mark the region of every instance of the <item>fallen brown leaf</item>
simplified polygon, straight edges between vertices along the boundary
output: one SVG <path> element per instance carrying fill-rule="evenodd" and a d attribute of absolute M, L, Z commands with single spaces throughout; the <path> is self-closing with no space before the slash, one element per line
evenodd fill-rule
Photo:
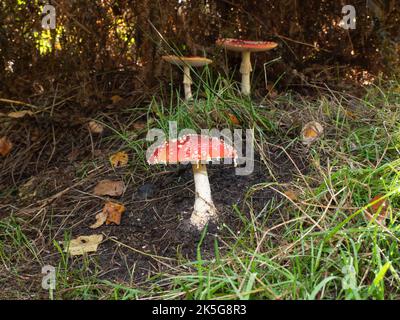
<path fill-rule="evenodd" d="M 39 82 L 35 81 L 34 81 L 32 86 L 36 94 L 43 94 L 44 92 L 44 88 Z"/>
<path fill-rule="evenodd" d="M 122 100 L 124 99 L 122 97 L 118 95 L 115 95 L 111 97 L 111 100 L 113 104 L 115 104 L 121 101 Z"/>
<path fill-rule="evenodd" d="M 304 144 L 308 145 L 312 143 L 318 139 L 323 133 L 324 131 L 324 127 L 323 129 L 322 125 L 315 121 L 314 121 L 307 123 L 303 128 L 301 132 L 302 140 Z"/>
<path fill-rule="evenodd" d="M 27 115 L 32 116 L 34 112 L 26 110 L 24 111 L 9 112 L 7 115 L 8 117 L 16 119 L 21 118 L 22 118 Z"/>
<path fill-rule="evenodd" d="M 284 193 L 290 200 L 295 201 L 298 199 L 298 195 L 297 192 L 296 192 L 293 190 L 289 189 L 284 192 Z"/>
<path fill-rule="evenodd" d="M 104 130 L 104 126 L 97 122 L 93 120 L 89 122 L 88 125 L 90 132 L 91 132 L 95 134 L 101 134 Z"/>
<path fill-rule="evenodd" d="M 93 155 L 96 157 L 99 157 L 103 155 L 103 151 L 100 149 L 94 149 Z"/>
<path fill-rule="evenodd" d="M 73 148 L 69 154 L 67 155 L 67 159 L 72 162 L 76 160 L 78 157 L 80 153 L 80 149 L 76 148 Z"/>
<path fill-rule="evenodd" d="M 38 187 L 39 182 L 39 178 L 34 176 L 28 180 L 28 181 L 18 187 L 18 195 L 22 201 L 23 200 L 32 199 L 36 197 L 38 190 L 37 185 Z"/>
<path fill-rule="evenodd" d="M 109 160 L 110 160 L 111 165 L 116 168 L 121 167 L 125 167 L 127 164 L 129 159 L 127 153 L 123 151 L 119 152 L 118 152 L 112 155 Z"/>
<path fill-rule="evenodd" d="M 123 193 L 125 186 L 123 182 L 124 181 L 115 181 L 106 179 L 101 181 L 95 186 L 94 190 L 94 194 L 100 196 L 106 196 L 104 195 L 113 196 L 121 196 Z"/>
<path fill-rule="evenodd" d="M 91 224 L 90 228 L 94 229 L 98 228 L 104 224 L 105 222 L 108 226 L 111 223 L 116 223 L 114 224 L 120 225 L 121 219 L 122 214 L 126 211 L 124 205 L 118 203 L 112 202 L 107 202 L 103 208 L 102 212 L 101 212 L 96 215 L 96 221 L 92 226 Z"/>
<path fill-rule="evenodd" d="M 119 225 L 120 225 L 122 215 L 125 211 L 126 210 L 124 205 L 116 203 L 111 202 L 107 202 L 103 210 L 107 212 L 107 217 L 106 224 L 108 225 L 112 223 Z"/>
<path fill-rule="evenodd" d="M 3 157 L 7 156 L 10 152 L 13 146 L 13 145 L 10 140 L 6 137 L 2 137 L 1 139 L 0 137 L 0 153 Z"/>
<path fill-rule="evenodd" d="M 369 204 L 373 203 L 366 212 L 366 219 L 369 221 L 376 219 L 379 223 L 384 224 L 388 214 L 388 208 L 389 204 L 387 199 L 380 199 L 384 196 L 379 194 L 374 197 L 369 203 Z"/>
<path fill-rule="evenodd" d="M 71 240 L 68 244 L 65 245 L 65 252 L 70 252 L 68 253 L 72 256 L 79 255 L 83 255 L 84 253 L 95 252 L 97 251 L 98 247 L 98 245 L 102 242 L 103 238 L 103 235 L 91 235 L 89 236 L 80 236 L 75 239 Z"/>
<path fill-rule="evenodd" d="M 30 140 L 33 142 L 35 142 L 39 140 L 41 133 L 40 135 L 40 130 L 36 127 L 32 129 L 30 133 Z"/>
<path fill-rule="evenodd" d="M 228 115 L 230 120 L 233 124 L 238 125 L 240 124 L 240 122 L 237 117 L 233 114 L 229 113 Z"/>
<path fill-rule="evenodd" d="M 358 118 L 356 114 L 354 112 L 347 110 L 344 111 L 344 112 L 347 117 L 353 120 L 356 120 Z"/>
<path fill-rule="evenodd" d="M 132 124 L 133 128 L 134 129 L 139 131 L 140 130 L 141 130 L 145 129 L 147 126 L 147 122 L 142 121 L 138 121 Z"/>
<path fill-rule="evenodd" d="M 275 89 L 273 84 L 268 84 L 267 87 L 268 94 L 270 98 L 276 98 L 278 96 L 278 92 Z"/>
<path fill-rule="evenodd" d="M 107 212 L 103 210 L 95 216 L 96 220 L 96 222 L 89 227 L 92 229 L 96 229 L 103 225 L 106 222 L 107 218 Z"/>

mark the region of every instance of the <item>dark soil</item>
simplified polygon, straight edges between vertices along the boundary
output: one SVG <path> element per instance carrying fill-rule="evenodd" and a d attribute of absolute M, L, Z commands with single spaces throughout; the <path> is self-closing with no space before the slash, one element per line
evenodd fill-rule
<path fill-rule="evenodd" d="M 135 174 L 130 171 L 130 167 L 114 170 L 109 167 L 108 156 L 120 148 L 114 146 L 110 146 L 95 137 L 92 143 L 84 129 L 69 135 L 64 128 L 60 136 L 70 138 L 65 141 L 39 148 L 29 155 L 30 162 L 23 163 L 23 170 L 16 170 L 24 159 L 18 158 L 11 172 L 4 172 L 2 184 L 15 189 L 3 198 L 2 218 L 11 215 L 27 222 L 22 227 L 28 237 L 41 251 L 42 263 L 59 266 L 60 257 L 55 248 L 53 241 L 62 243 L 66 235 L 75 238 L 80 235 L 105 234 L 105 240 L 99 247 L 97 253 L 88 256 L 97 263 L 96 277 L 122 282 L 133 281 L 138 283 L 159 272 L 164 268 L 164 262 L 172 266 L 180 258 L 185 257 L 195 259 L 202 235 L 198 232 L 188 229 L 186 223 L 191 214 L 194 202 L 193 174 L 190 166 L 167 166 L 163 172 L 156 167 L 149 172 Z M 200 247 L 203 258 L 211 258 L 214 254 L 214 242 L 223 238 L 228 244 L 233 233 L 237 233 L 242 227 L 241 219 L 233 208 L 234 204 L 245 217 L 249 217 L 249 206 L 259 213 L 272 198 L 279 201 L 280 195 L 267 188 L 247 193 L 254 185 L 273 181 L 264 164 L 257 158 L 253 174 L 245 176 L 235 175 L 235 168 L 231 165 L 209 165 L 209 175 L 214 203 L 219 213 L 219 224 L 210 224 Z M 107 200 L 123 203 L 126 209 L 120 225 L 105 225 L 95 230 L 88 228 L 95 220 L 95 216 L 102 208 Z M 296 170 L 293 164 L 280 148 L 269 147 L 267 155 L 279 182 L 288 182 Z M 92 194 L 94 186 L 102 179 L 123 179 L 127 187 L 123 196 L 112 199 L 97 197 Z M 297 151 L 287 150 L 299 169 L 304 172 L 306 166 L 302 161 L 302 147 L 297 145 Z M 40 263 L 35 263 L 23 267 L 22 273 L 38 275 L 35 279 L 40 280 Z M 73 258 L 69 267 L 82 265 L 84 258 Z M 279 214 L 267 217 L 272 225 L 279 218 Z M 89 164 L 86 175 L 82 175 L 82 168 L 85 164 Z M 17 152 L 20 145 L 16 136 L 14 136 Z M 23 136 L 19 136 L 20 141 L 25 141 Z M 262 213 L 257 219 L 265 218 Z M 40 156 L 48 161 L 38 160 Z"/>
<path fill-rule="evenodd" d="M 153 191 L 152 196 L 144 200 L 139 186 L 129 185 L 124 196 L 116 200 L 124 204 L 126 208 L 121 225 L 105 225 L 96 230 L 89 229 L 89 225 L 94 222 L 95 212 L 80 209 L 75 216 L 71 218 L 65 226 L 65 230 L 71 230 L 72 237 L 97 233 L 102 233 L 128 246 L 144 252 L 163 257 L 176 258 L 182 256 L 191 259 L 196 259 L 197 250 L 202 234 L 187 227 L 187 221 L 190 217 L 194 202 L 194 187 L 191 166 L 174 169 L 171 173 L 158 175 L 150 182 L 145 183 L 147 189 L 150 184 Z M 241 220 L 232 210 L 232 205 L 237 205 L 244 215 L 248 214 L 244 199 L 247 191 L 255 184 L 271 181 L 263 167 L 258 161 L 253 174 L 246 176 L 236 176 L 234 167 L 224 165 L 209 167 L 209 175 L 214 203 L 217 208 L 220 218 L 217 224 L 210 224 L 201 245 L 201 251 L 204 258 L 211 258 L 214 254 L 214 242 L 221 236 L 225 237 L 229 235 L 224 225 L 236 233 L 241 229 Z M 136 282 L 143 280 L 151 273 L 158 272 L 162 267 L 157 260 L 118 244 L 111 240 L 102 243 L 98 255 L 98 262 L 106 278 L 121 281 L 128 281 L 130 276 L 127 266 L 136 265 L 134 276 Z M 254 192 L 247 199 L 256 212 L 261 210 L 267 202 L 277 195 L 268 189 Z M 93 205 L 100 210 L 104 202 L 99 199 L 92 199 Z"/>

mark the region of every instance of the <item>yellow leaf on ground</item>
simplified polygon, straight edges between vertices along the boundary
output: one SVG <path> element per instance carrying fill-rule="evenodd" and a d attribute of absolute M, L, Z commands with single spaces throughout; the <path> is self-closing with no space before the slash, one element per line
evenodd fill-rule
<path fill-rule="evenodd" d="M 27 115 L 32 116 L 34 112 L 30 111 L 24 110 L 26 111 L 21 111 L 11 112 L 7 114 L 8 117 L 18 119 L 16 118 L 21 118 Z"/>
<path fill-rule="evenodd" d="M 98 247 L 98 245 L 102 242 L 103 238 L 103 235 L 91 235 L 89 236 L 80 236 L 75 239 L 71 240 L 70 242 L 65 245 L 65 252 L 70 252 L 68 253 L 72 256 L 79 255 L 83 255 L 84 253 L 95 252 L 97 251 Z"/>
<path fill-rule="evenodd" d="M 111 165 L 116 168 L 121 167 L 125 167 L 127 164 L 129 159 L 127 153 L 123 151 L 119 152 L 118 152 L 112 155 L 109 160 L 110 160 Z"/>
<path fill-rule="evenodd" d="M 115 104 L 121 101 L 122 100 L 124 99 L 122 97 L 118 95 L 115 95 L 111 97 L 111 100 L 113 104 Z"/>
<path fill-rule="evenodd" d="M 307 123 L 303 128 L 301 132 L 301 134 L 303 143 L 308 145 L 312 143 L 318 139 L 323 133 L 324 131 L 324 127 L 323 129 L 322 125 L 315 121 L 314 121 Z"/>
<path fill-rule="evenodd" d="M 3 157 L 7 156 L 10 152 L 13 146 L 13 145 L 10 140 L 6 137 L 2 137 L 1 139 L 0 137 L 0 153 Z"/>
<path fill-rule="evenodd" d="M 103 207 L 103 211 L 107 212 L 107 217 L 106 224 L 108 225 L 112 223 L 119 225 L 120 225 L 122 215 L 125 211 L 125 206 L 121 204 L 112 202 L 107 202 L 104 208 Z"/>
<path fill-rule="evenodd" d="M 90 132 L 94 133 L 95 134 L 101 134 L 104 130 L 104 126 L 97 122 L 92 120 L 92 121 L 89 122 L 88 125 Z"/>
<path fill-rule="evenodd" d="M 115 181 L 106 179 L 99 182 L 94 189 L 94 194 L 100 196 L 108 195 L 109 196 L 121 196 L 123 193 L 125 186 L 123 182 L 124 181 Z"/>
<path fill-rule="evenodd" d="M 283 193 L 290 199 L 290 200 L 295 201 L 298 199 L 298 195 L 296 191 L 289 189 Z"/>
<path fill-rule="evenodd" d="M 111 223 L 116 223 L 114 224 L 120 225 L 121 219 L 122 214 L 126 211 L 124 205 L 118 203 L 112 202 L 107 202 L 103 208 L 102 212 L 101 212 L 96 215 L 96 221 L 92 226 L 91 224 L 90 228 L 94 229 L 98 228 L 104 224 L 105 222 L 108 226 Z"/>
<path fill-rule="evenodd" d="M 354 112 L 347 110 L 344 111 L 344 112 L 347 117 L 351 119 L 356 120 L 358 118 L 356 114 Z"/>
<path fill-rule="evenodd" d="M 318 137 L 318 132 L 313 128 L 306 128 L 303 133 L 306 138 L 314 138 Z"/>

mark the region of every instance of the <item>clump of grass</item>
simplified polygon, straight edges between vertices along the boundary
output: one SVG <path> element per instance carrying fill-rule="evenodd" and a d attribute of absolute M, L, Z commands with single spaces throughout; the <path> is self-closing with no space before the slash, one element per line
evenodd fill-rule
<path fill-rule="evenodd" d="M 375 112 L 374 119 L 364 119 L 362 107 L 357 121 L 339 120 L 338 113 L 331 112 L 331 118 L 324 116 L 327 135 L 308 151 L 309 163 L 311 170 L 306 178 L 291 182 L 291 187 L 304 192 L 295 200 L 287 199 L 285 211 L 289 211 L 287 219 L 272 227 L 268 227 L 269 214 L 265 214 L 256 220 L 250 219 L 243 225 L 247 227 L 239 236 L 232 234 L 234 239 L 232 249 L 218 260 L 201 263 L 201 267 L 195 267 L 196 272 L 186 273 L 169 276 L 170 290 L 161 297 L 209 298 L 308 299 L 396 299 L 399 291 L 398 217 L 397 212 L 399 185 L 398 115 L 396 110 L 399 105 L 398 95 L 384 94 L 387 89 L 380 89 L 375 101 L 371 99 L 371 93 L 358 103 Z M 390 221 L 386 227 L 367 222 L 360 214 L 349 220 L 350 215 L 367 209 L 372 196 L 380 193 L 390 198 L 391 208 Z M 326 104 L 326 98 L 322 98 L 312 104 L 304 103 L 298 107 L 318 118 L 314 108 Z M 346 110 L 349 106 L 336 102 L 333 109 Z M 313 181 L 316 186 L 310 189 L 303 181 Z M 388 109 L 382 110 L 378 105 L 383 102 Z M 266 182 L 265 188 L 278 188 Z M 277 207 L 275 203 L 269 210 L 276 211 Z M 290 145 L 290 141 L 280 141 L 284 145 Z M 247 216 L 241 212 L 240 217 Z"/>

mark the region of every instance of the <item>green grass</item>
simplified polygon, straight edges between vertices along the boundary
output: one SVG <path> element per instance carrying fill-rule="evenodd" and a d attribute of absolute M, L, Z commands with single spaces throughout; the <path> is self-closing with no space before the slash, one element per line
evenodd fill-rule
<path fill-rule="evenodd" d="M 236 128 L 228 114 L 235 115 L 243 128 L 254 128 L 257 141 L 256 147 L 273 179 L 251 187 L 245 197 L 245 206 L 232 208 L 232 212 L 244 223 L 239 234 L 223 226 L 224 237 L 215 240 L 215 258 L 211 259 L 202 256 L 199 242 L 196 259 L 192 262 L 179 255 L 179 264 L 164 269 L 163 273 L 155 274 L 142 283 L 122 283 L 100 280 L 96 259 L 92 257 L 72 258 L 65 255 L 57 244 L 52 245 L 59 260 L 55 298 L 114 299 L 139 299 L 143 298 L 182 299 L 400 299 L 400 255 L 399 251 L 400 231 L 399 217 L 400 193 L 400 133 L 399 129 L 400 83 L 393 81 L 370 87 L 362 99 L 334 92 L 327 92 L 314 99 L 303 98 L 293 93 L 282 94 L 275 101 L 264 101 L 263 106 L 237 94 L 237 87 L 221 77 L 214 78 L 206 68 L 201 75 L 205 82 L 193 88 L 195 102 L 184 102 L 175 91 L 167 92 L 160 99 L 154 98 L 148 108 L 126 110 L 130 113 L 128 125 L 118 127 L 110 124 L 107 119 L 99 119 L 114 131 L 112 142 L 120 141 L 136 158 L 132 171 L 147 169 L 143 153 L 149 144 L 145 140 L 145 132 L 152 127 L 168 131 L 168 121 L 177 121 L 179 128 Z M 298 142 L 300 129 L 307 120 L 317 120 L 324 126 L 325 134 L 320 140 L 304 150 L 308 168 L 307 175 L 297 172 L 290 183 L 281 183 L 275 179 L 274 169 L 265 151 L 266 145 L 280 145 L 283 154 Z M 18 264 L 31 259 L 39 260 L 38 250 L 23 230 L 22 222 L 11 218 L 0 222 L 0 264 L 4 266 L 17 265 L 13 268 L 18 272 Z M 385 226 L 364 219 L 364 211 L 370 206 L 369 202 L 378 193 L 390 200 L 389 217 Z M 252 193 L 262 189 L 270 189 L 283 196 L 283 201 L 269 200 L 260 212 L 254 209 L 250 200 Z M 137 132 L 128 129 L 131 123 L 143 118 L 152 120 L 147 128 Z M 294 190 L 297 198 L 291 199 L 283 194 L 288 190 Z"/>

